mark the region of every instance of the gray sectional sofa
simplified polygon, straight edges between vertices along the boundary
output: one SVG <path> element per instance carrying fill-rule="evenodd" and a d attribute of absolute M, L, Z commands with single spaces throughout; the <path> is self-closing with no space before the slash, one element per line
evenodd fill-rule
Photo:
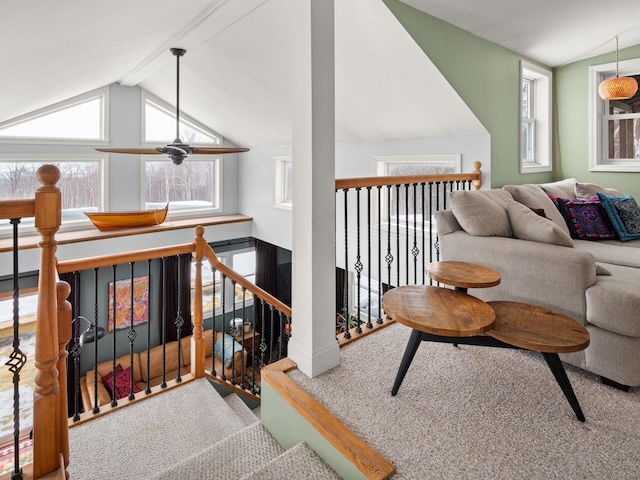
<path fill-rule="evenodd" d="M 616 191 L 570 179 L 549 184 L 509 186 L 500 189 L 454 192 L 450 196 L 450 209 L 437 213 L 440 259 L 476 262 L 500 271 L 502 279 L 500 286 L 484 289 L 470 289 L 469 293 L 485 300 L 511 300 L 546 306 L 571 317 L 587 327 L 592 339 L 586 350 L 560 356 L 564 361 L 599 375 L 606 383 L 622 388 L 640 386 L 640 240 L 589 240 L 572 238 L 570 228 L 551 198 L 588 198 L 599 192 L 618 195 Z"/>

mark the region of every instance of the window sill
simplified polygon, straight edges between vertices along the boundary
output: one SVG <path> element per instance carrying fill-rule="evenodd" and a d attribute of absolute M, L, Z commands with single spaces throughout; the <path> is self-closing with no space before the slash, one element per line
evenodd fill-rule
<path fill-rule="evenodd" d="M 252 221 L 252 218 L 241 214 L 232 214 L 210 217 L 192 218 L 169 221 L 167 221 L 160 225 L 148 227 L 125 229 L 112 231 L 102 232 L 93 227 L 86 230 L 80 230 L 61 232 L 56 234 L 56 238 L 58 245 L 71 244 L 94 240 L 98 240 L 144 234 L 175 230 L 193 228 L 199 225 L 206 226 L 224 225 L 227 224 Z M 30 235 L 19 238 L 19 250 L 37 248 L 40 241 L 40 235 Z M 0 252 L 8 252 L 12 250 L 12 238 L 0 239 Z"/>

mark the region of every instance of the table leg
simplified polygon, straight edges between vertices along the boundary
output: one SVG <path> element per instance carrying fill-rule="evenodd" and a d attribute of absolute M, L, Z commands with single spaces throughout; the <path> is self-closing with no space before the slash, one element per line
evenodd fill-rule
<path fill-rule="evenodd" d="M 585 418 L 566 373 L 558 354 L 552 353 L 542 353 L 549 367 L 566 397 L 579 420 L 584 422 Z"/>
<path fill-rule="evenodd" d="M 405 376 L 417 350 L 421 342 L 422 333 L 420 331 L 413 329 L 408 342 L 399 368 L 396 377 L 392 390 L 392 395 L 395 396 Z"/>
<path fill-rule="evenodd" d="M 460 287 L 456 286 L 455 285 L 454 290 L 459 291 L 463 293 L 468 293 L 468 289 L 464 287 Z M 457 348 L 458 347 L 458 343 L 455 343 L 454 341 L 453 346 Z"/>

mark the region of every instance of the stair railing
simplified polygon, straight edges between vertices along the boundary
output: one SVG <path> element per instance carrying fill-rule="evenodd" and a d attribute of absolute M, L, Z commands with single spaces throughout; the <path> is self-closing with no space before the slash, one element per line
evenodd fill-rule
<path fill-rule="evenodd" d="M 426 266 L 439 258 L 439 253 L 434 215 L 436 211 L 446 209 L 450 193 L 457 190 L 479 189 L 481 184 L 481 162 L 474 162 L 474 170 L 470 173 L 367 177 L 340 179 L 335 181 L 336 197 L 336 287 L 336 332 L 341 344 L 348 342 L 354 335 L 360 335 L 384 324 L 386 319 L 382 311 L 381 298 L 385 291 L 396 286 L 430 282 L 425 273 Z"/>
<path fill-rule="evenodd" d="M 36 191 L 33 199 L 0 201 L 0 219 L 8 219 L 13 226 L 13 275 L 14 282 L 13 349 L 7 364 L 13 375 L 14 399 L 14 463 L 11 480 L 45 477 L 63 479 L 67 476 L 66 467 L 69 461 L 68 436 L 66 429 L 66 391 L 59 386 L 66 381 L 64 364 L 67 335 L 70 330 L 70 319 L 66 299 L 69 292 L 68 285 L 58 280 L 55 268 L 56 233 L 61 225 L 61 193 L 56 185 L 60 177 L 59 169 L 52 165 L 44 165 L 37 170 L 37 178 L 41 185 Z M 20 373 L 27 360 L 26 354 L 20 349 L 19 324 L 19 304 L 18 225 L 22 219 L 34 217 L 36 229 L 40 235 L 40 262 L 35 341 L 35 364 L 36 372 L 33 399 L 33 463 L 23 469 L 20 465 L 19 437 L 20 433 L 20 400 L 19 393 Z"/>

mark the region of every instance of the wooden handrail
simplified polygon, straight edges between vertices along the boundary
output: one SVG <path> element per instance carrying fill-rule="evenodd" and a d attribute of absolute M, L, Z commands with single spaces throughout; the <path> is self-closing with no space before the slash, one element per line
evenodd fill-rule
<path fill-rule="evenodd" d="M 361 188 L 394 185 L 419 184 L 426 183 L 466 181 L 471 181 L 475 189 L 479 189 L 481 184 L 481 162 L 477 161 L 474 164 L 474 171 L 470 173 L 440 174 L 416 175 L 387 176 L 365 177 L 338 179 L 335 182 L 335 190 L 343 190 L 353 188 Z"/>
<path fill-rule="evenodd" d="M 0 219 L 27 218 L 35 216 L 35 199 L 26 199 L 24 200 L 7 200 L 1 202 Z"/>
<path fill-rule="evenodd" d="M 291 308 L 253 283 L 249 281 L 221 262 L 220 261 L 211 247 L 206 244 L 205 256 L 213 267 L 234 282 L 240 285 L 265 302 L 271 305 L 286 316 L 291 318 Z M 196 234 L 201 237 L 204 232 L 204 228 L 200 226 L 196 228 Z"/>
<path fill-rule="evenodd" d="M 76 260 L 58 261 L 57 268 L 59 273 L 67 273 L 122 264 L 159 258 L 195 252 L 195 243 L 184 244 L 167 247 L 162 247 L 122 253 L 91 257 Z"/>

